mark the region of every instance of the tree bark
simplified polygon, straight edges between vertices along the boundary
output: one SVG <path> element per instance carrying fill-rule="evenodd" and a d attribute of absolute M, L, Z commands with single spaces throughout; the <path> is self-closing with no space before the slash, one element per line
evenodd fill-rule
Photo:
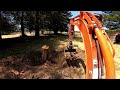
<path fill-rule="evenodd" d="M 24 12 L 22 10 L 21 15 L 22 13 L 21 18 L 21 29 L 22 37 L 26 36 L 24 32 L 24 21 L 23 23 L 24 19 L 24 15 L 23 14 Z"/>
<path fill-rule="evenodd" d="M 41 34 L 44 34 L 44 32 L 45 31 L 41 30 Z"/>
<path fill-rule="evenodd" d="M 0 13 L 0 40 L 2 40 L 1 28 L 1 10 Z"/>
<path fill-rule="evenodd" d="M 58 31 L 56 30 L 54 30 L 54 34 L 57 35 L 58 33 Z"/>
<path fill-rule="evenodd" d="M 1 30 L 0 33 L 0 40 L 2 40 Z"/>
<path fill-rule="evenodd" d="M 36 11 L 36 18 L 35 31 L 35 37 L 39 37 L 39 11 Z"/>

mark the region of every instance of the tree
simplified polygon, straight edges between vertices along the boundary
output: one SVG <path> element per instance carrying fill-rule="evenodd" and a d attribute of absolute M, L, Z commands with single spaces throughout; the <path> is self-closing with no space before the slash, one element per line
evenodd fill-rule
<path fill-rule="evenodd" d="M 1 10 L 0 12 L 0 41 L 2 39 L 1 30 L 1 19 L 2 21 L 1 16 Z"/>
<path fill-rule="evenodd" d="M 12 22 L 11 21 L 11 17 L 10 19 L 9 15 L 5 15 L 7 14 L 2 11 L 0 11 L 0 39 L 2 39 L 1 35 L 7 32 L 8 33 L 14 30 L 14 26 Z"/>
<path fill-rule="evenodd" d="M 107 22 L 106 27 L 111 28 L 109 29 L 114 29 L 119 27 L 120 17 L 120 11 L 104 11 L 103 18 L 105 23 L 106 20 Z"/>
<path fill-rule="evenodd" d="M 105 17 L 102 17 L 106 20 L 113 21 L 120 21 L 120 11 L 104 11 L 105 14 L 102 15 Z"/>
<path fill-rule="evenodd" d="M 26 23 L 26 27 L 31 33 L 34 29 L 35 31 L 35 21 L 34 12 L 32 11 L 28 11 L 26 12 L 27 16 L 25 19 Z"/>
<path fill-rule="evenodd" d="M 24 11 L 19 12 L 21 13 L 21 18 L 20 16 L 21 20 L 20 25 L 21 25 L 21 29 L 22 37 L 26 36 L 24 30 L 25 26 L 24 28 Z"/>
<path fill-rule="evenodd" d="M 49 22 L 50 25 L 48 25 L 51 30 L 54 31 L 54 34 L 57 34 L 59 30 L 60 31 L 64 31 L 69 28 L 67 26 L 69 22 L 69 18 L 71 15 L 71 13 L 67 11 L 52 11 L 50 12 L 49 13 L 49 17 L 50 15 L 49 20 L 50 24 Z"/>
<path fill-rule="evenodd" d="M 61 30 L 61 32 L 66 30 L 69 28 L 67 27 L 69 22 L 69 18 L 71 15 L 71 13 L 67 11 L 26 11 L 26 19 L 25 17 L 26 24 L 25 24 L 26 26 L 30 31 L 35 30 L 35 36 L 38 37 L 39 35 L 39 31 L 43 31 L 47 30 L 54 31 L 54 34 L 57 34 L 59 30 L 60 32 Z"/>
<path fill-rule="evenodd" d="M 13 17 L 14 23 L 16 25 L 20 25 L 21 29 L 21 32 L 22 36 L 21 34 L 22 37 L 26 36 L 24 31 L 25 25 L 25 23 L 26 11 L 5 11 L 5 13 L 11 15 L 9 16 Z"/>
<path fill-rule="evenodd" d="M 35 21 L 36 19 L 35 26 L 35 36 L 38 37 L 39 37 L 39 11 L 36 11 L 35 14 L 35 18 L 36 16 Z"/>
<path fill-rule="evenodd" d="M 46 22 L 45 19 L 46 14 L 45 11 L 28 11 L 27 14 L 27 19 L 26 17 L 27 24 L 26 24 L 28 29 L 30 30 L 28 31 L 32 31 L 35 30 L 35 36 L 38 37 L 39 35 L 39 31 L 44 28 L 45 28 L 44 23 Z"/>

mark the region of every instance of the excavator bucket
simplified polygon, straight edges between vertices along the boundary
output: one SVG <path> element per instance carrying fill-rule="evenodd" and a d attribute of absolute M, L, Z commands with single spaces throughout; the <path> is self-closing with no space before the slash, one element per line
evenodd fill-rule
<path fill-rule="evenodd" d="M 79 59 L 78 59 L 76 47 L 72 48 L 74 47 L 69 48 L 71 47 L 68 48 L 68 46 L 64 51 L 64 56 L 67 63 L 70 68 L 71 66 L 74 67 L 78 67 L 79 68 L 80 67 L 79 63 Z"/>
<path fill-rule="evenodd" d="M 65 52 L 76 52 L 76 49 L 67 47 L 65 50 Z"/>

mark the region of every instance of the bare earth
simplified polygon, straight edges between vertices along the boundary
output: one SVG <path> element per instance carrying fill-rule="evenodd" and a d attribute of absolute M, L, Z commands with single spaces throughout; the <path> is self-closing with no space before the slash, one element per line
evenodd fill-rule
<path fill-rule="evenodd" d="M 54 53 L 53 58 L 55 62 L 52 62 L 47 60 L 46 63 L 45 63 L 38 65 L 32 65 L 26 60 L 31 58 L 33 57 L 27 58 L 27 59 L 23 57 L 11 56 L 1 59 L 0 60 L 0 79 L 85 79 L 85 73 L 82 63 L 80 68 L 72 67 L 68 67 L 68 66 L 64 58 L 64 48 L 65 48 L 67 43 L 62 41 L 60 41 L 60 46 L 59 44 L 58 49 L 56 53 Z M 115 52 L 115 57 L 114 57 L 116 69 L 116 79 L 120 79 L 120 44 L 114 44 Z M 82 60 L 85 61 L 85 57 L 84 46 L 83 42 L 74 41 L 73 43 L 79 47 L 78 50 L 79 55 Z M 7 38 L 15 37 L 20 36 L 20 34 L 16 34 L 16 35 L 7 36 L 7 37 L 5 35 L 1 37 L 3 38 Z M 59 54 L 59 55 L 57 54 L 58 52 Z M 31 55 L 34 56 L 34 55 L 35 54 Z M 62 49 L 59 49 L 60 48 Z M 39 55 L 39 52 L 38 53 Z"/>
<path fill-rule="evenodd" d="M 59 48 L 61 49 L 57 49 L 56 52 L 52 53 L 52 61 L 46 61 L 45 63 L 37 65 L 33 65 L 34 62 L 31 61 L 35 58 L 36 59 L 40 58 L 41 57 L 33 56 L 34 55 L 40 54 L 39 52 L 31 55 L 31 57 L 29 54 L 29 58 L 27 57 L 28 58 L 23 57 L 19 58 L 20 57 L 14 57 L 10 56 L 6 58 L 4 58 L 1 60 L 0 61 L 0 78 L 3 79 L 85 79 L 85 73 L 84 69 L 81 64 L 80 68 L 74 67 L 68 67 L 68 66 L 64 58 L 64 53 L 63 48 Z M 84 60 L 85 55 L 84 57 L 84 51 L 83 51 L 79 49 L 78 48 L 79 56 L 81 56 L 81 60 L 85 61 Z M 58 47 L 64 47 L 64 45 L 63 44 Z"/>

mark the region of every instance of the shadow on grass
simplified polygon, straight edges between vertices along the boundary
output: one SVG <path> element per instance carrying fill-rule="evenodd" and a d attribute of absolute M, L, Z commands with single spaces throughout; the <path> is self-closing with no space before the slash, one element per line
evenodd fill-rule
<path fill-rule="evenodd" d="M 119 43 L 115 42 L 114 43 L 114 44 L 119 45 L 120 45 L 120 41 Z"/>
<path fill-rule="evenodd" d="M 66 41 L 66 40 L 68 37 L 68 35 L 45 35 L 47 36 L 42 36 L 35 38 L 37 37 L 32 36 L 28 36 L 23 38 L 24 37 L 11 38 L 7 39 L 3 39 L 0 44 L 0 58 L 3 58 L 9 56 L 25 54 L 33 50 L 39 51 L 43 45 L 47 45 L 52 49 L 56 48 L 59 43 L 60 39 L 62 41 Z"/>

